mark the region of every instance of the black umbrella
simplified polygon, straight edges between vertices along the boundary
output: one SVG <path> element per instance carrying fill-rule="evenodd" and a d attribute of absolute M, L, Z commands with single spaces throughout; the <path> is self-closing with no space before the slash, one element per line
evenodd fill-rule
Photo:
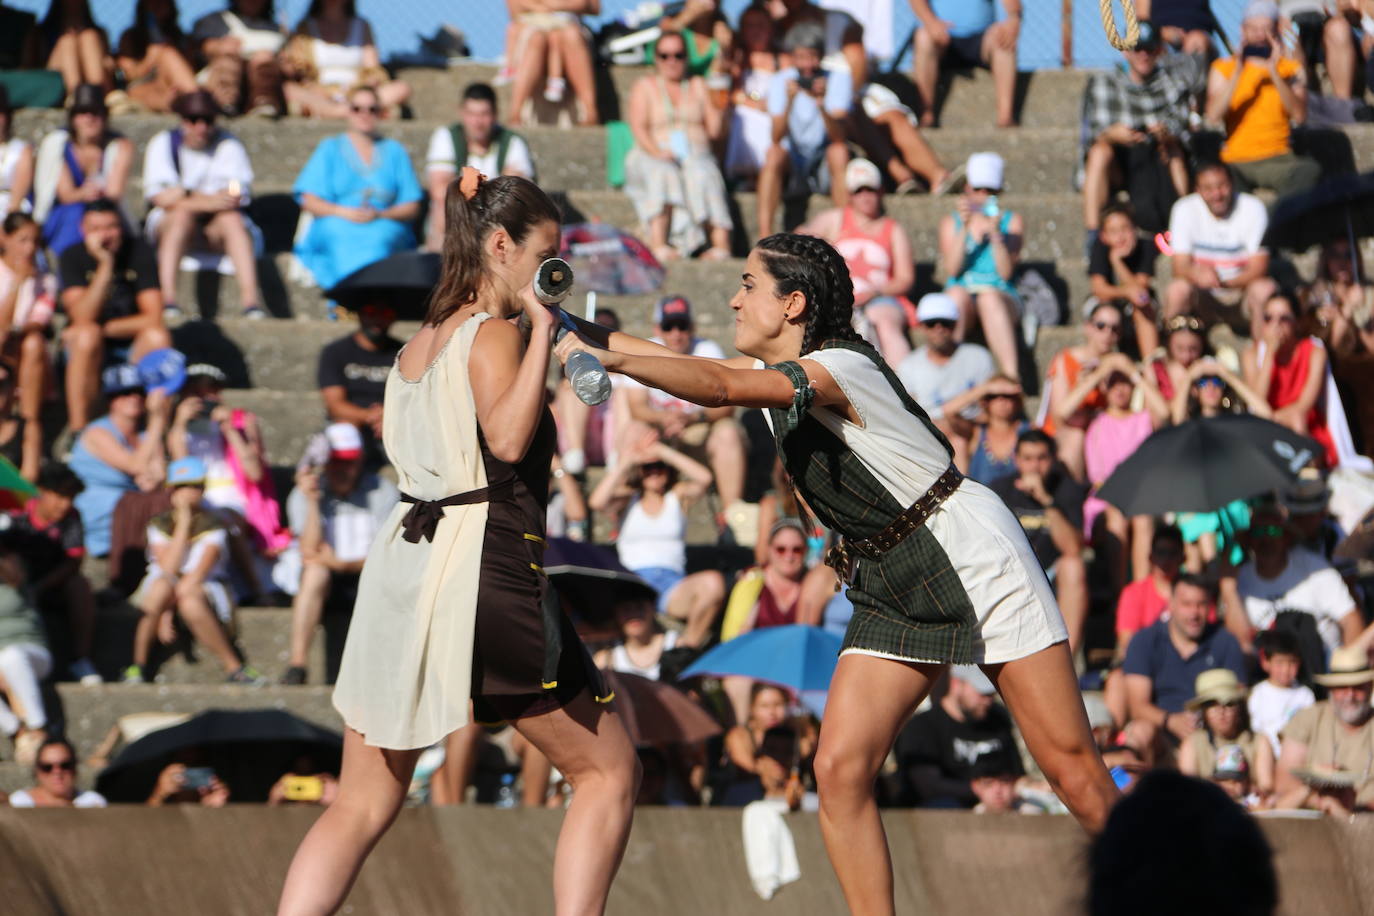
<path fill-rule="evenodd" d="M 1353 249 L 1355 239 L 1374 235 L 1374 171 L 1360 175 L 1346 175 L 1329 178 L 1310 190 L 1286 196 L 1277 201 L 1270 217 L 1265 239 L 1269 246 L 1303 251 L 1310 246 L 1340 239 L 1350 240 Z"/>
<path fill-rule="evenodd" d="M 1096 494 L 1128 515 L 1157 515 L 1171 511 L 1209 512 L 1217 510 L 1234 501 L 1289 487 L 1302 467 L 1324 453 L 1317 442 L 1275 423 L 1249 415 L 1227 415 L 1208 419 L 1197 419 L 1153 433 L 1108 479 Z"/>
<path fill-rule="evenodd" d="M 144 802 L 152 792 L 159 774 L 170 763 L 179 762 L 208 767 L 230 788 L 232 802 L 266 802 L 271 786 L 302 756 L 308 756 L 319 770 L 337 773 L 341 762 L 342 736 L 284 711 L 272 709 L 249 710 L 208 710 L 178 725 L 154 731 L 128 745 L 97 777 L 96 789 L 111 802 Z"/>
<path fill-rule="evenodd" d="M 656 600 L 657 593 L 646 581 L 628 570 L 620 563 L 614 549 L 564 538 L 550 538 L 544 552 L 544 569 L 551 582 L 570 607 L 575 618 L 592 625 L 614 625 L 613 610 L 616 603 L 622 600 Z"/>
<path fill-rule="evenodd" d="M 440 255 L 431 252 L 407 251 L 380 260 L 360 268 L 338 282 L 326 295 L 340 306 L 355 312 L 365 305 L 383 304 L 396 309 L 400 320 L 417 321 L 423 319 L 432 293 L 440 278 Z"/>

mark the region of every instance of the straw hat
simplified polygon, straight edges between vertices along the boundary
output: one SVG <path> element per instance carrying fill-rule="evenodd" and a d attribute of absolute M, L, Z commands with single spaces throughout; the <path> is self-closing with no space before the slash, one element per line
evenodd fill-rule
<path fill-rule="evenodd" d="M 1374 668 L 1371 667 L 1366 649 L 1356 646 L 1351 646 L 1335 650 L 1332 654 L 1328 673 L 1315 675 L 1313 680 L 1322 685 L 1328 687 L 1354 686 L 1374 682 Z"/>
<path fill-rule="evenodd" d="M 1198 675 L 1195 682 L 1196 696 L 1186 702 L 1186 707 L 1191 710 L 1199 709 L 1211 703 L 1227 704 L 1242 700 L 1247 696 L 1246 687 L 1240 683 L 1235 673 L 1228 669 L 1210 669 Z"/>

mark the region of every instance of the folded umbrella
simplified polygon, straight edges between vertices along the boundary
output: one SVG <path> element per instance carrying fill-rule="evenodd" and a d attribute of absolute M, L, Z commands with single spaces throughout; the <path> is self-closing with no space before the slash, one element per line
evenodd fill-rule
<path fill-rule="evenodd" d="M 271 786 L 303 756 L 308 757 L 321 770 L 337 773 L 341 762 L 342 736 L 284 711 L 272 709 L 246 710 L 207 710 L 180 724 L 154 731 L 126 746 L 97 777 L 96 789 L 110 801 L 141 803 L 151 794 L 159 774 L 171 762 L 185 762 L 188 755 L 194 755 L 196 766 L 209 766 L 230 789 L 232 802 L 266 802 Z"/>
<path fill-rule="evenodd" d="M 24 478 L 14 464 L 4 457 L 0 455 L 0 510 L 17 509 L 22 508 L 29 498 L 36 494 L 36 489 L 33 484 Z"/>
<path fill-rule="evenodd" d="M 719 734 L 724 730 L 709 713 L 676 687 L 630 673 L 604 671 L 603 676 L 609 688 L 614 691 L 616 708 L 620 714 L 634 744 L 639 747 L 697 743 Z"/>
<path fill-rule="evenodd" d="M 827 691 L 837 663 L 842 639 L 817 627 L 795 624 L 754 630 L 710 649 L 683 671 L 679 679 L 701 676 L 717 676 L 738 675 L 787 687 L 799 691 Z"/>
<path fill-rule="evenodd" d="M 327 297 L 342 307 L 355 312 L 365 305 L 386 305 L 396 310 L 398 319 L 405 321 L 423 321 L 433 291 L 440 278 L 440 257 L 437 253 L 418 251 L 402 252 L 366 265 L 345 277 L 326 293 Z"/>
<path fill-rule="evenodd" d="M 1211 512 L 1235 501 L 1290 487 L 1303 467 L 1324 453 L 1319 443 L 1276 423 L 1246 414 L 1197 419 L 1155 432 L 1104 482 L 1096 495 L 1128 515 L 1159 515 L 1169 511 Z"/>

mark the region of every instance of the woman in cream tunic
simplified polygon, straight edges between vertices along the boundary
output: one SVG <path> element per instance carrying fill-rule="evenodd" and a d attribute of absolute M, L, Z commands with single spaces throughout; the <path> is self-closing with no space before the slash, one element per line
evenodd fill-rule
<path fill-rule="evenodd" d="M 341 905 L 366 856 L 401 808 L 419 752 L 468 722 L 470 699 L 480 718 L 506 718 L 566 776 L 575 789 L 554 856 L 554 893 L 559 914 L 601 912 L 628 834 L 638 773 L 634 750 L 618 716 L 601 696 L 585 649 L 548 595 L 540 564 L 548 472 L 555 439 L 543 392 L 555 319 L 530 290 L 536 268 L 559 250 L 558 210 L 533 183 L 512 176 L 481 183 L 471 168 L 448 191 L 442 276 L 425 323 L 400 354 L 387 382 L 383 440 L 398 473 L 403 499 L 381 530 L 366 560 L 334 700 L 347 725 L 339 796 L 306 837 L 293 861 L 279 907 L 279 914 L 332 913 Z M 532 328 L 528 345 L 509 318 L 522 312 Z"/>

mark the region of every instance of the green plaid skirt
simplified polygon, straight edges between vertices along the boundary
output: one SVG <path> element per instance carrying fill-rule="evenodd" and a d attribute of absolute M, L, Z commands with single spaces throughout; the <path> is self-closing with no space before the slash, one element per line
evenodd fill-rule
<path fill-rule="evenodd" d="M 878 560 L 860 559 L 847 595 L 855 607 L 841 650 L 853 650 L 895 659 L 920 662 L 972 663 L 976 616 L 968 596 L 943 547 L 930 531 L 921 527 Z"/>

